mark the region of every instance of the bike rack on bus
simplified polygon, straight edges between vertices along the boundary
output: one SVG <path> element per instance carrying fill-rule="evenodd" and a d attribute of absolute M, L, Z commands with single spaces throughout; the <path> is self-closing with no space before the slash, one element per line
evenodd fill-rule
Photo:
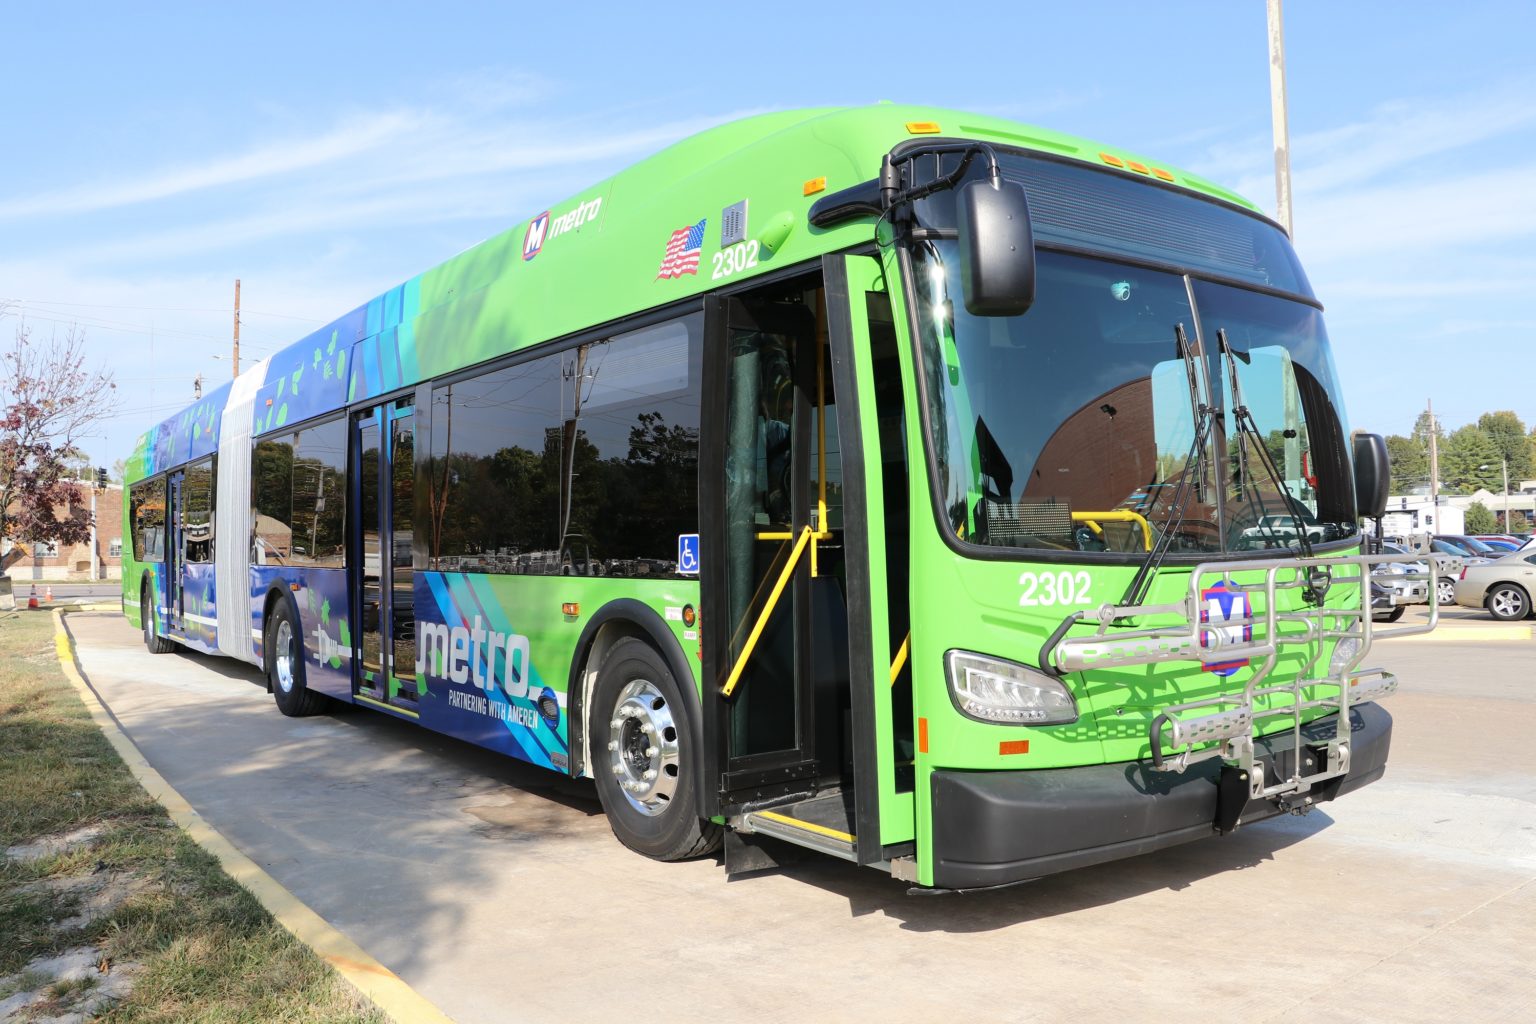
<path fill-rule="evenodd" d="M 1153 770 L 1177 772 L 1216 756 L 1239 771 L 1251 799 L 1275 799 L 1300 809 L 1306 792 L 1349 771 L 1349 729 L 1336 726 L 1326 745 L 1326 765 L 1304 766 L 1302 731 L 1314 710 L 1335 710 L 1338 723 L 1348 723 L 1351 706 L 1387 697 L 1397 689 L 1397 677 L 1382 668 L 1358 669 L 1376 639 L 1426 634 L 1439 624 L 1431 566 L 1395 577 L 1430 583 L 1429 618 L 1427 624 L 1377 629 L 1372 619 L 1370 570 L 1380 564 L 1423 562 L 1418 555 L 1354 555 L 1311 559 L 1290 558 L 1231 563 L 1199 563 L 1190 574 L 1188 591 L 1181 602 L 1153 605 L 1104 605 L 1082 619 L 1099 623 L 1093 634 L 1062 639 L 1047 651 L 1048 661 L 1061 673 L 1190 660 L 1207 665 L 1248 661 L 1253 668 L 1240 688 L 1165 708 L 1149 724 Z M 1290 717 L 1295 752 L 1288 777 L 1267 784 L 1265 766 L 1255 751 L 1255 729 L 1267 719 Z M 1281 593 L 1316 588 L 1321 581 L 1326 589 L 1354 586 L 1357 599 L 1346 606 L 1308 605 L 1307 601 L 1290 601 L 1295 607 L 1281 611 Z M 1211 621 L 1208 592 L 1219 580 L 1228 591 L 1246 594 L 1248 615 Z M 1283 648 L 1309 646 L 1312 652 L 1290 683 L 1267 683 Z M 1358 644 L 1354 654 L 1322 675 L 1313 673 L 1325 647 L 1348 639 Z M 1117 626 L 1125 620 L 1173 617 L 1173 623 L 1138 629 Z M 1281 774 L 1279 760 L 1268 763 L 1272 774 Z"/>

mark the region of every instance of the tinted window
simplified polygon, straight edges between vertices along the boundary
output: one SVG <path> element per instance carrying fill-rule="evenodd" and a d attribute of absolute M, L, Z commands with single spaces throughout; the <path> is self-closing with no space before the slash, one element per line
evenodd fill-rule
<path fill-rule="evenodd" d="M 429 519 L 425 529 L 429 569 L 509 573 L 543 571 L 546 564 L 558 565 L 557 543 L 559 508 L 560 445 L 557 429 L 561 360 L 553 355 L 434 389 L 432 409 L 432 455 L 425 484 Z"/>
<path fill-rule="evenodd" d="M 433 389 L 432 451 L 423 488 L 428 522 L 424 526 L 430 569 L 539 574 L 653 576 L 673 573 L 679 534 L 697 532 L 698 383 L 702 316 L 694 316 L 589 344 Z"/>
<path fill-rule="evenodd" d="M 1208 273 L 1311 297 L 1311 288 L 1288 240 L 1278 227 L 1261 217 L 1206 198 L 1159 186 L 1125 173 L 1009 153 L 1000 154 L 1003 176 L 1026 187 L 1032 226 L 1036 242 L 1113 253 Z M 955 190 L 943 190 L 917 204 L 923 223 L 944 228 L 954 224 Z M 918 183 L 957 168 L 959 153 L 918 159 L 910 172 Z M 974 163 L 970 175 L 979 173 Z"/>
<path fill-rule="evenodd" d="M 205 563 L 213 561 L 214 513 L 214 473 L 212 460 L 206 460 L 187 469 L 181 485 L 182 520 L 184 556 L 188 562 Z"/>
<path fill-rule="evenodd" d="M 292 465 L 292 542 L 289 563 L 340 569 L 345 563 L 346 430 L 344 421 L 336 420 L 297 432 Z"/>
<path fill-rule="evenodd" d="M 253 562 L 258 565 L 287 564 L 292 549 L 292 480 L 294 453 L 293 436 L 286 435 L 259 439 L 256 443 L 252 463 L 252 490 L 255 514 L 253 526 Z"/>
<path fill-rule="evenodd" d="M 160 562 L 164 561 L 165 519 L 165 479 L 156 479 L 135 484 L 130 487 L 130 512 L 134 558 L 137 562 Z"/>
<path fill-rule="evenodd" d="M 265 437 L 256 442 L 252 464 L 252 490 L 255 514 L 253 527 L 254 563 L 260 565 L 300 565 L 335 568 L 345 566 L 346 428 L 343 419 L 311 426 L 294 433 Z"/>

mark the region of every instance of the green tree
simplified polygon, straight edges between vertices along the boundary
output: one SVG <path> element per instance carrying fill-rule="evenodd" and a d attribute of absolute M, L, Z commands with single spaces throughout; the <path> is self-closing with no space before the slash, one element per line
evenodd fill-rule
<path fill-rule="evenodd" d="M 1530 466 L 1536 470 L 1536 427 L 1533 427 L 1527 438 L 1527 452 Z M 1536 476 L 1536 471 L 1527 474 L 1530 476 Z M 1513 476 L 1511 486 L 1513 490 L 1517 485 L 1513 483 Z"/>
<path fill-rule="evenodd" d="M 1427 410 L 1418 414 L 1411 436 L 1416 441 L 1424 445 L 1427 450 L 1430 433 L 1430 414 Z M 1435 417 L 1435 433 L 1440 444 L 1444 444 L 1446 436 L 1443 421 Z"/>
<path fill-rule="evenodd" d="M 1468 534 L 1486 534 L 1495 532 L 1497 528 L 1497 521 L 1493 512 L 1480 502 L 1473 502 L 1467 509 L 1465 515 L 1465 529 Z"/>
<path fill-rule="evenodd" d="M 1493 441 L 1501 458 L 1507 460 L 1509 478 L 1512 482 L 1511 487 L 1518 488 L 1518 482 L 1529 476 L 1532 466 L 1532 455 L 1525 425 L 1518 415 L 1512 411 L 1503 410 L 1485 413 L 1478 419 L 1478 425 Z"/>
<path fill-rule="evenodd" d="M 1452 432 L 1440 449 L 1440 472 L 1448 491 L 1455 493 L 1471 493 L 1480 487 L 1496 492 L 1501 488 L 1501 472 L 1499 451 L 1492 438 L 1478 426 L 1469 424 Z"/>
<path fill-rule="evenodd" d="M 1416 438 L 1390 434 L 1386 439 L 1391 465 L 1391 493 L 1395 495 L 1406 495 L 1426 486 L 1429 480 L 1429 463 L 1427 446 Z"/>

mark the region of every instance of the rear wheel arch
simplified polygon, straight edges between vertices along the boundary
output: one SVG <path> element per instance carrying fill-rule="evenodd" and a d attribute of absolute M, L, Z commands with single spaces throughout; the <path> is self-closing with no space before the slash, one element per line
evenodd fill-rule
<path fill-rule="evenodd" d="M 164 654 L 173 651 L 176 645 L 170 638 L 159 634 L 156 628 L 157 589 L 153 577 L 148 571 L 142 574 L 140 586 L 140 607 L 141 629 L 147 650 L 152 654 Z"/>
<path fill-rule="evenodd" d="M 267 642 L 267 626 L 279 602 L 289 601 L 291 610 L 297 615 L 297 608 L 291 604 L 286 586 L 274 583 L 267 591 L 263 600 L 262 616 L 260 629 L 262 650 L 261 663 L 266 679 L 267 691 L 272 693 L 271 674 L 271 659 L 270 646 Z M 302 622 L 302 618 L 296 618 L 297 622 Z"/>

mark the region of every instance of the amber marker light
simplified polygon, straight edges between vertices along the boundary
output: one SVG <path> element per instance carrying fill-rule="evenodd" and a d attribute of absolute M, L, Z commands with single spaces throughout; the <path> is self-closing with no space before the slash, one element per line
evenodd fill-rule
<path fill-rule="evenodd" d="M 685 605 L 682 611 L 682 620 L 686 628 L 691 628 L 697 623 L 697 613 L 692 605 Z"/>
<path fill-rule="evenodd" d="M 1015 740 L 1011 741 L 1000 741 L 999 746 L 999 755 L 1006 755 L 1027 754 L 1029 751 L 1029 740 Z"/>
<path fill-rule="evenodd" d="M 1112 166 L 1120 168 L 1124 168 L 1125 162 L 1118 157 L 1106 152 L 1101 152 L 1099 156 L 1102 161 Z"/>
<path fill-rule="evenodd" d="M 1174 175 L 1168 171 L 1160 168 L 1153 168 L 1152 171 L 1155 176 L 1162 180 L 1169 182 L 1175 181 Z"/>
<path fill-rule="evenodd" d="M 808 196 L 816 194 L 825 191 L 826 187 L 826 177 L 819 177 L 805 181 L 803 188 L 803 195 Z"/>
<path fill-rule="evenodd" d="M 915 135 L 924 134 L 935 134 L 940 133 L 941 129 L 939 125 L 935 122 L 927 121 L 917 121 L 913 122 L 907 122 L 905 126 L 908 132 Z"/>
<path fill-rule="evenodd" d="M 1150 168 L 1146 165 L 1135 161 L 1129 161 L 1127 165 L 1132 171 L 1142 174 L 1151 174 Z"/>
<path fill-rule="evenodd" d="M 579 615 L 580 608 L 579 603 L 574 602 L 562 603 L 562 614 L 568 617 L 575 617 Z"/>

